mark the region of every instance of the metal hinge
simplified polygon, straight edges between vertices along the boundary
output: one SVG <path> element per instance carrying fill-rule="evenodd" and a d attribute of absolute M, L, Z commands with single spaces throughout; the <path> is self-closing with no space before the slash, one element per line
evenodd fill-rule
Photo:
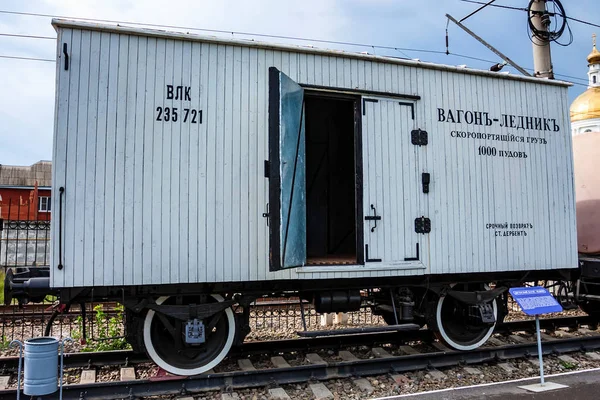
<path fill-rule="evenodd" d="M 411 131 L 411 143 L 414 145 L 423 146 L 428 144 L 428 133 L 425 131 L 420 129 L 416 129 Z"/>
<path fill-rule="evenodd" d="M 430 233 L 431 231 L 431 220 L 423 216 L 415 219 L 415 232 L 418 233 L 423 233 L 421 234 Z"/>

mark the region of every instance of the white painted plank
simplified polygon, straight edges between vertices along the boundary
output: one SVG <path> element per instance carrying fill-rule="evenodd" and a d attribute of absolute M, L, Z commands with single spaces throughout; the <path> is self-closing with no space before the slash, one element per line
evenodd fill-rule
<path fill-rule="evenodd" d="M 187 279 L 188 282 L 197 282 L 199 273 L 199 256 L 197 248 L 202 247 L 203 243 L 199 241 L 201 227 L 197 223 L 201 208 L 200 198 L 205 198 L 199 194 L 199 184 L 202 173 L 200 169 L 200 130 L 201 124 L 193 124 L 189 123 L 187 127 L 189 148 L 189 184 L 188 197 L 189 205 L 187 229 L 188 229 L 188 239 L 187 244 L 188 248 Z M 201 49 L 202 45 L 198 43 L 194 43 L 191 47 L 191 54 L 189 70 L 191 75 L 190 82 L 192 92 L 191 95 L 192 99 L 190 103 L 186 103 L 186 108 L 191 109 L 201 110 L 202 106 L 200 102 L 200 98 L 202 90 L 201 81 L 202 68 L 201 57 Z M 182 250 L 186 250 L 185 246 Z"/>
<path fill-rule="evenodd" d="M 238 252 L 236 237 L 240 225 L 233 223 L 234 215 L 239 212 L 239 199 L 233 194 L 233 185 L 237 171 L 233 168 L 234 161 L 234 142 L 233 125 L 235 118 L 234 114 L 235 90 L 236 82 L 234 82 L 234 48 L 228 45 L 225 49 L 224 61 L 223 92 L 223 106 L 221 110 L 220 119 L 223 129 L 221 137 L 222 145 L 222 161 L 221 178 L 222 192 L 220 202 L 222 206 L 222 221 L 220 225 L 223 230 L 222 243 L 219 247 L 222 254 L 222 267 L 223 274 L 221 280 L 226 281 L 232 281 L 234 269 L 237 277 L 239 275 L 239 265 L 233 264 L 235 257 L 233 253 Z M 235 157 L 239 162 L 239 150 Z"/>
<path fill-rule="evenodd" d="M 206 233 L 206 280 L 210 282 L 218 279 L 216 271 L 221 267 L 217 261 L 217 246 L 221 239 L 217 237 L 217 199 L 219 195 L 217 193 L 217 174 L 216 170 L 217 162 L 217 140 L 221 133 L 217 131 L 217 105 L 213 100 L 218 98 L 217 89 L 217 75 L 220 67 L 217 62 L 217 45 L 209 45 L 207 50 L 209 54 L 208 80 L 206 86 L 206 91 L 211 102 L 206 107 L 207 140 L 206 151 L 206 174 L 207 178 L 206 187 L 206 215 L 205 224 L 200 226 L 205 227 Z"/>
<path fill-rule="evenodd" d="M 157 284 L 168 281 L 164 280 L 163 271 L 168 271 L 167 267 L 163 263 L 163 249 L 164 243 L 162 233 L 167 228 L 163 223 L 162 212 L 163 196 L 166 191 L 163 187 L 162 171 L 163 169 L 163 148 L 164 124 L 156 120 L 159 114 L 158 107 L 164 107 L 167 95 L 165 77 L 166 41 L 157 39 L 154 87 L 154 102 L 152 112 L 152 124 L 154 128 L 153 137 L 153 144 L 152 183 L 152 231 L 151 240 L 152 256 L 151 260 L 152 264 L 152 277 L 151 282 Z"/>
<path fill-rule="evenodd" d="M 59 55 L 57 59 L 56 80 L 57 84 L 56 97 L 56 114 L 53 149 L 53 173 L 52 180 L 55 188 L 64 187 L 66 183 L 67 159 L 67 134 L 69 105 L 70 83 L 70 78 L 71 74 L 63 68 L 64 62 L 62 51 L 62 43 L 66 43 L 70 44 L 72 39 L 72 31 L 69 29 L 58 31 L 58 37 L 57 52 Z M 64 274 L 64 270 L 58 270 L 57 266 L 63 261 L 60 256 L 62 252 L 59 248 L 59 241 L 55 239 L 59 236 L 57 224 L 51 224 L 51 258 L 52 262 L 51 273 L 51 278 L 52 286 L 57 287 L 65 286 Z M 61 203 L 61 197 L 55 194 L 52 198 L 52 208 L 56 214 L 60 213 L 60 208 L 65 205 Z"/>
<path fill-rule="evenodd" d="M 68 102 L 68 115 L 66 145 L 66 172 L 63 210 L 65 235 L 64 236 L 65 241 L 63 259 L 64 267 L 63 271 L 64 279 L 64 286 L 71 287 L 75 285 L 75 277 L 76 259 L 75 255 L 78 238 L 75 235 L 77 225 L 75 212 L 76 206 L 76 194 L 77 148 L 78 112 L 80 69 L 81 31 L 73 31 L 72 35 L 70 55 L 69 59 L 70 79 Z M 79 273 L 81 273 L 81 268 L 79 265 Z"/>
<path fill-rule="evenodd" d="M 249 83 L 248 96 L 249 100 L 248 127 L 248 150 L 249 162 L 248 166 L 249 176 L 249 204 L 248 208 L 249 234 L 248 280 L 257 280 L 259 268 L 269 268 L 266 264 L 259 262 L 259 254 L 264 254 L 264 247 L 260 246 L 266 241 L 260 239 L 261 237 L 265 238 L 261 230 L 267 225 L 261 214 L 266 211 L 266 204 L 263 200 L 264 193 L 261 189 L 265 186 L 266 179 L 259 174 L 259 166 L 262 160 L 269 159 L 267 155 L 261 159 L 259 155 L 259 149 L 268 144 L 268 134 L 260 111 L 262 107 L 266 103 L 265 96 L 262 90 L 267 75 L 258 72 L 264 64 L 264 52 L 254 49 L 250 49 L 249 68 Z M 258 138 L 265 138 L 263 144 Z"/>
<path fill-rule="evenodd" d="M 152 262 L 145 262 L 144 241 L 145 232 L 150 221 L 145 219 L 145 214 L 147 198 L 145 202 L 145 180 L 146 156 L 150 157 L 152 153 L 151 147 L 146 148 L 145 134 L 146 124 L 147 96 L 153 97 L 153 85 L 146 86 L 148 60 L 147 56 L 149 39 L 140 36 L 137 49 L 130 49 L 130 58 L 135 55 L 137 67 L 136 75 L 135 108 L 135 131 L 131 134 L 134 138 L 133 149 L 133 182 L 131 186 L 133 206 L 132 233 L 133 237 L 131 262 L 132 270 L 126 281 L 132 284 L 141 284 L 150 280 L 145 276 L 149 275 L 143 266 L 150 266 Z M 153 115 L 150 108 L 149 115 Z"/>
<path fill-rule="evenodd" d="M 124 168 L 123 180 L 124 184 L 123 203 L 123 220 L 122 224 L 123 236 L 123 262 L 122 283 L 126 285 L 134 285 L 134 270 L 141 270 L 135 265 L 141 265 L 139 261 L 134 264 L 134 255 L 136 251 L 134 246 L 135 224 L 134 216 L 136 209 L 134 201 L 135 185 L 134 181 L 136 166 L 135 160 L 136 132 L 136 125 L 138 116 L 137 109 L 137 75 L 145 72 L 139 69 L 138 60 L 138 52 L 140 48 L 139 38 L 135 36 L 129 39 L 127 46 L 121 43 L 121 48 L 125 47 L 127 51 L 127 57 L 119 61 L 126 64 L 126 80 L 125 91 L 126 111 L 125 130 L 122 134 L 124 138 L 124 158 L 123 162 Z M 143 118 L 143 114 L 139 114 L 139 119 Z"/>
<path fill-rule="evenodd" d="M 125 165 L 126 153 L 127 121 L 127 105 L 128 67 L 127 63 L 129 50 L 129 42 L 131 38 L 127 36 L 118 36 L 116 39 L 118 49 L 116 93 L 116 110 L 112 117 L 116 119 L 115 144 L 114 178 L 106 181 L 114 186 L 114 218 L 112 222 L 114 227 L 114 247 L 112 273 L 112 285 L 122 285 L 124 282 L 123 278 L 126 268 L 132 268 L 133 266 L 125 265 L 124 261 L 125 247 L 125 223 L 124 219 L 125 209 L 125 175 L 126 169 Z M 131 249 L 127 249 L 129 253 Z"/>
<path fill-rule="evenodd" d="M 94 219 L 94 265 L 89 267 L 93 268 L 93 283 L 96 287 L 104 285 L 104 260 L 107 254 L 104 250 L 104 245 L 106 238 L 106 215 L 107 211 L 106 202 L 106 191 L 105 182 L 107 170 L 106 159 L 107 161 L 108 106 L 110 59 L 111 49 L 110 45 L 111 37 L 109 33 L 102 32 L 100 36 L 99 75 L 98 82 L 97 121 L 96 148 L 94 163 L 96 166 L 96 171 L 94 177 L 94 209 L 93 213 Z"/>
<path fill-rule="evenodd" d="M 191 230 L 189 222 L 190 220 L 190 209 L 197 206 L 190 201 L 190 186 L 191 180 L 197 175 L 197 170 L 191 168 L 191 155 L 192 149 L 190 132 L 193 125 L 189 120 L 185 121 L 185 110 L 190 108 L 192 103 L 191 97 L 199 95 L 199 90 L 191 84 L 192 78 L 192 51 L 194 44 L 185 41 L 182 45 L 182 62 L 181 77 L 180 81 L 185 88 L 190 87 L 190 100 L 186 99 L 184 91 L 184 97 L 179 104 L 179 119 L 178 126 L 180 130 L 180 172 L 179 199 L 178 207 L 179 209 L 179 229 L 178 233 L 179 241 L 179 264 L 174 266 L 178 271 L 178 278 L 177 282 L 189 282 L 189 254 Z"/>
<path fill-rule="evenodd" d="M 156 148 L 159 138 L 155 123 L 156 113 L 155 105 L 156 91 L 163 88 L 157 88 L 156 75 L 158 71 L 157 56 L 157 40 L 149 37 L 146 48 L 145 99 L 144 105 L 145 119 L 143 129 L 143 187 L 142 194 L 143 198 L 142 237 L 142 284 L 158 283 L 156 278 L 159 274 L 158 261 L 155 257 L 158 253 L 154 240 L 154 231 L 158 224 L 158 219 L 154 212 L 156 179 L 155 170 L 158 160 L 154 158 L 157 154 Z"/>
<path fill-rule="evenodd" d="M 172 51 L 172 64 L 168 60 L 166 68 L 166 75 L 170 82 L 174 88 L 174 95 L 171 100 L 167 100 L 167 104 L 171 107 L 170 116 L 170 121 L 164 123 L 171 130 L 168 139 L 170 153 L 167 153 L 170 167 L 167 175 L 169 180 L 169 205 L 170 210 L 168 226 L 168 232 L 170 241 L 168 262 L 169 282 L 174 283 L 181 282 L 179 275 L 180 264 L 181 264 L 179 247 L 180 239 L 180 226 L 185 221 L 181 219 L 181 206 L 180 197 L 181 175 L 182 175 L 181 166 L 183 155 L 181 144 L 181 96 L 184 95 L 183 88 L 185 81 L 182 76 L 182 68 L 183 48 L 184 42 L 178 41 L 174 41 Z"/>
<path fill-rule="evenodd" d="M 256 135 L 251 135 L 250 130 L 251 124 L 250 119 L 253 117 L 249 114 L 250 92 L 250 69 L 244 66 L 250 65 L 250 50 L 243 47 L 240 51 L 240 66 L 238 70 L 239 76 L 238 96 L 240 100 L 238 114 L 239 112 L 239 125 L 237 128 L 238 141 L 239 145 L 238 150 L 240 155 L 239 200 L 239 228 L 240 232 L 238 246 L 239 250 L 235 261 L 240 269 L 239 277 L 243 281 L 248 280 L 250 275 L 249 269 L 252 264 L 252 259 L 249 257 L 251 252 L 248 245 L 250 228 L 256 221 L 256 214 L 253 212 L 249 212 L 251 192 L 255 190 L 256 186 L 251 187 L 249 183 L 251 174 L 256 175 L 257 171 L 256 167 L 250 165 L 250 142 L 251 138 L 256 141 Z"/>
<path fill-rule="evenodd" d="M 87 120 L 89 89 L 90 41 L 91 32 L 82 31 L 81 34 L 80 48 L 78 53 L 79 63 L 79 92 L 77 104 L 77 124 L 74 132 L 77 136 L 76 154 L 75 165 L 86 165 L 87 135 Z M 75 177 L 75 184 L 71 186 L 71 191 L 75 192 L 72 211 L 75 219 L 74 230 L 74 248 L 73 263 L 70 268 L 73 269 L 73 279 L 74 285 L 79 286 L 83 285 L 84 278 L 87 269 L 94 265 L 84 265 L 85 206 L 86 168 L 76 168 L 74 173 Z"/>
<path fill-rule="evenodd" d="M 173 246 L 177 239 L 173 237 L 174 228 L 180 223 L 172 216 L 177 211 L 174 207 L 174 187 L 178 187 L 178 181 L 175 183 L 173 163 L 173 156 L 172 149 L 174 145 L 174 137 L 176 134 L 173 128 L 171 108 L 173 108 L 176 85 L 174 78 L 175 49 L 176 43 L 172 40 L 167 40 L 165 44 L 165 53 L 164 86 L 167 91 L 161 103 L 163 107 L 162 121 L 158 122 L 162 127 L 162 163 L 161 167 L 162 185 L 162 206 L 159 215 L 162 221 L 162 264 L 161 283 L 173 283 L 172 276 L 173 261 L 177 256 L 177 252 Z M 173 85 L 173 98 L 168 99 L 168 85 Z"/>
<path fill-rule="evenodd" d="M 95 225 L 94 220 L 95 204 L 94 189 L 95 185 L 96 163 L 95 157 L 97 136 L 96 131 L 97 126 L 99 78 L 100 52 L 100 38 L 101 34 L 98 32 L 91 32 L 89 44 L 89 63 L 87 87 L 88 95 L 87 114 L 85 115 L 86 129 L 85 167 L 82 172 L 85 174 L 84 183 L 84 190 L 82 202 L 83 208 L 84 227 L 83 242 L 83 260 L 80 268 L 83 270 L 82 279 L 82 285 L 88 287 L 94 285 L 94 278 L 95 268 L 94 257 Z"/>
<path fill-rule="evenodd" d="M 214 208 L 209 212 L 208 196 L 213 195 L 207 191 L 210 189 L 208 176 L 213 172 L 208 169 L 214 164 L 210 164 L 210 158 L 214 148 L 210 146 L 211 140 L 209 133 L 211 125 L 211 115 L 209 111 L 214 107 L 209 107 L 208 103 L 212 74 L 216 73 L 216 66 L 210 67 L 210 56 L 212 47 L 206 44 L 202 44 L 200 51 L 200 75 L 201 85 L 200 100 L 197 108 L 203 110 L 203 119 L 202 124 L 198 124 L 199 145 L 198 152 L 199 177 L 198 182 L 198 222 L 197 229 L 199 230 L 197 255 L 198 253 L 198 281 L 210 281 L 209 276 L 209 257 L 213 256 L 209 254 L 208 239 L 209 235 L 213 235 L 209 230 L 209 218 L 213 217 Z M 214 278 L 214 273 L 210 272 L 211 276 Z"/>

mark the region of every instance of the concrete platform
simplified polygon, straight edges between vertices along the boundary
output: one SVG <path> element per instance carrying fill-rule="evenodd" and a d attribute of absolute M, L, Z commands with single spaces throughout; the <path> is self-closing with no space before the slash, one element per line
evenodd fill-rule
<path fill-rule="evenodd" d="M 565 388 L 539 393 L 533 393 L 518 387 L 531 384 L 539 383 L 539 377 L 515 380 L 504 382 L 452 388 L 414 394 L 400 395 L 381 398 L 378 400 L 389 399 L 434 400 L 473 400 L 477 399 L 510 400 L 563 400 L 567 399 L 588 400 L 596 400 L 600 398 L 600 368 L 585 370 L 552 375 L 545 377 L 546 382 L 551 382 L 569 386 Z"/>

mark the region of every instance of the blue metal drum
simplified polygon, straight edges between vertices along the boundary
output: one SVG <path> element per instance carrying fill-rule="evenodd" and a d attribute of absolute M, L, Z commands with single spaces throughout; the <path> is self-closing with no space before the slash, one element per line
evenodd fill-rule
<path fill-rule="evenodd" d="M 24 350 L 24 395 L 46 395 L 56 392 L 58 387 L 58 349 L 59 343 L 58 339 L 51 337 L 40 337 L 29 339 L 25 341 Z"/>

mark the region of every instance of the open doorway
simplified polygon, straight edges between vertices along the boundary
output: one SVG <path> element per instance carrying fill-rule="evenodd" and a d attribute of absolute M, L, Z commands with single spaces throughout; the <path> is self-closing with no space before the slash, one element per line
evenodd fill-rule
<path fill-rule="evenodd" d="M 357 240 L 357 209 L 361 207 L 357 202 L 357 188 L 355 108 L 357 100 L 353 98 L 333 97 L 310 93 L 305 93 L 306 149 L 306 219 L 307 265 L 339 265 L 355 264 L 359 262 L 357 258 L 359 244 Z"/>

